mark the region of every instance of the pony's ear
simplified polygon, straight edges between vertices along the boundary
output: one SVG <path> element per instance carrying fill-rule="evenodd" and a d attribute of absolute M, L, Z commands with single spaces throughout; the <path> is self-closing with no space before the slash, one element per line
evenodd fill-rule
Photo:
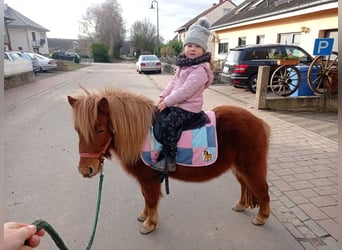
<path fill-rule="evenodd" d="M 70 96 L 67 96 L 69 104 L 72 106 L 73 106 L 73 105 L 76 101 L 76 99 Z"/>
<path fill-rule="evenodd" d="M 98 107 L 100 112 L 101 111 L 103 114 L 108 115 L 109 113 L 109 106 L 108 101 L 104 96 L 99 102 Z"/>

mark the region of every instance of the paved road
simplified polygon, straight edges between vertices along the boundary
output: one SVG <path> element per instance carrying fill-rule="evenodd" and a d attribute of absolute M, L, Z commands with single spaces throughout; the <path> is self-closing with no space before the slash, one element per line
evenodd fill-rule
<path fill-rule="evenodd" d="M 231 104 L 243 106 L 265 119 L 273 128 L 269 160 L 269 179 L 272 202 L 272 216 L 264 227 L 256 227 L 250 224 L 250 220 L 256 214 L 254 209 L 241 214 L 230 211 L 230 207 L 238 196 L 238 186 L 231 173 L 224 175 L 216 180 L 203 185 L 171 181 L 171 195 L 164 198 L 160 206 L 161 224 L 157 231 L 147 236 L 140 236 L 135 217 L 144 204 L 136 183 L 120 169 L 116 161 L 106 163 L 103 197 L 99 225 L 93 249 L 273 249 L 336 249 L 337 199 L 337 146 L 336 142 L 289 121 L 284 120 L 280 115 L 266 111 L 257 111 L 253 109 L 253 95 L 241 89 L 235 89 L 225 85 L 213 85 L 206 93 L 205 110 L 221 104 Z M 113 84 L 157 99 L 160 90 L 172 76 L 167 74 L 139 75 L 134 72 L 134 65 L 126 64 L 103 65 L 96 64 L 78 71 L 55 75 L 37 82 L 5 91 L 5 131 L 6 200 L 5 205 L 6 219 L 19 220 L 29 222 L 39 218 L 45 219 L 52 223 L 72 249 L 83 249 L 90 234 L 95 207 L 97 184 L 97 179 L 82 179 L 76 171 L 77 153 L 77 139 L 69 119 L 70 110 L 65 99 L 66 95 L 77 91 L 77 82 L 81 83 L 88 87 L 97 88 Z M 43 240 L 42 249 L 54 249 L 50 240 Z"/>
<path fill-rule="evenodd" d="M 266 120 L 271 126 L 272 130 L 271 145 L 269 155 L 269 164 L 268 177 L 271 191 L 273 215 L 284 225 L 298 242 L 306 249 L 337 249 L 337 241 L 339 237 L 337 199 L 338 201 L 338 189 L 337 168 L 339 160 L 338 155 L 338 113 L 287 112 L 263 111 L 255 110 L 255 96 L 245 89 L 240 89 L 224 84 L 217 84 L 210 87 L 205 94 L 205 108 L 210 109 L 219 104 L 230 104 L 244 107 Z M 149 75 L 161 89 L 172 76 L 165 73 L 161 75 Z"/>

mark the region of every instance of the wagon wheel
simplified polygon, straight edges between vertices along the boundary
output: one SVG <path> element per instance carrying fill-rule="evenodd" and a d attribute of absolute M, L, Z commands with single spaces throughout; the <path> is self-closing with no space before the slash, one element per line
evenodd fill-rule
<path fill-rule="evenodd" d="M 309 67 L 307 75 L 308 83 L 311 89 L 317 94 L 334 94 L 334 92 L 337 92 L 337 83 L 338 61 L 338 52 L 332 52 L 331 56 L 317 56 L 312 62 Z"/>
<path fill-rule="evenodd" d="M 301 80 L 301 76 L 299 71 L 295 66 L 291 65 L 285 65 L 278 67 L 273 73 L 271 77 L 271 88 L 274 94 L 281 96 L 288 96 L 294 93 L 297 89 L 299 85 Z"/>

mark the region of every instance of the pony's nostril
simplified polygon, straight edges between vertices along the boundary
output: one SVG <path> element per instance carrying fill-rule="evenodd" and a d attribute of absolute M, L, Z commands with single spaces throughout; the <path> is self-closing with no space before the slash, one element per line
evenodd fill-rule
<path fill-rule="evenodd" d="M 93 168 L 91 167 L 89 167 L 88 172 L 89 176 L 92 176 L 94 172 Z"/>

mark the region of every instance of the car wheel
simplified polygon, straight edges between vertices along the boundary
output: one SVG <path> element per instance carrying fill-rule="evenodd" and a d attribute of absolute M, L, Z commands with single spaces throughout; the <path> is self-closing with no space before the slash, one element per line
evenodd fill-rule
<path fill-rule="evenodd" d="M 251 76 L 247 85 L 248 90 L 253 93 L 256 93 L 257 77 L 257 75 L 255 74 Z"/>

